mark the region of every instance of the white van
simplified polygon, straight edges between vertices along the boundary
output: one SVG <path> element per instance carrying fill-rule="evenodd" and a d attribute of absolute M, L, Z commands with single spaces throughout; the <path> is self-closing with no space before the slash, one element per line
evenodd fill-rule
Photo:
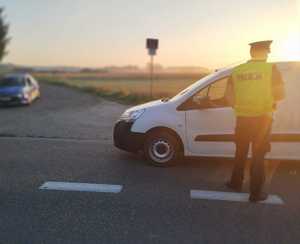
<path fill-rule="evenodd" d="M 196 82 L 169 100 L 159 100 L 133 107 L 125 111 L 115 125 L 114 132 L 114 142 L 115 146 L 121 149 L 132 152 L 137 152 L 143 150 L 146 156 L 154 165 L 161 166 L 166 166 L 176 162 L 179 156 L 234 157 L 235 149 L 234 139 L 235 117 L 233 109 L 224 102 L 218 102 L 218 106 L 212 106 L 214 100 L 220 101 L 224 96 L 229 75 L 231 74 L 233 68 L 229 68 L 218 71 L 207 76 Z M 274 159 L 300 160 L 300 113 L 299 109 L 300 101 L 300 62 L 275 63 L 281 72 L 285 82 L 286 98 L 278 104 L 277 110 L 274 114 L 274 120 L 272 132 L 272 151 L 266 155 L 267 158 Z"/>

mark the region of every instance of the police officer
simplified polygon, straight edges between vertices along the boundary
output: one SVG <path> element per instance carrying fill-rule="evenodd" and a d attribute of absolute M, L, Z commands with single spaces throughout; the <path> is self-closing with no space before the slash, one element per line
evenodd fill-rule
<path fill-rule="evenodd" d="M 231 178 L 227 186 L 236 191 L 241 191 L 243 182 L 245 165 L 250 145 L 252 149 L 252 158 L 250 174 L 250 195 L 249 200 L 254 202 L 266 200 L 267 194 L 263 191 L 263 187 L 265 179 L 265 172 L 264 159 L 265 155 L 270 149 L 270 135 L 272 123 L 272 114 L 276 107 L 276 103 L 284 98 L 284 84 L 280 73 L 275 65 L 266 62 L 270 51 L 270 46 L 273 41 L 262 41 L 258 42 L 250 43 L 250 50 L 251 60 L 235 68 L 229 80 L 226 95 L 228 100 L 234 109 L 236 116 L 235 143 L 236 143 L 235 163 Z"/>

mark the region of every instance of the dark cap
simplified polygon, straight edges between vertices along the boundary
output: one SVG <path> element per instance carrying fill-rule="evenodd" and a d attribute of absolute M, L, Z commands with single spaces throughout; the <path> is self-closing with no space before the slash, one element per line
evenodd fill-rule
<path fill-rule="evenodd" d="M 265 49 L 270 50 L 270 46 L 273 41 L 271 40 L 267 40 L 265 41 L 261 41 L 255 42 L 248 44 L 252 47 L 250 48 L 261 49 Z"/>

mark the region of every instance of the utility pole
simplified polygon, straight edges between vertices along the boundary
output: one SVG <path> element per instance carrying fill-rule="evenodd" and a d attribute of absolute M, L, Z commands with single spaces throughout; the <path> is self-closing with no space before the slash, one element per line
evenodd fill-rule
<path fill-rule="evenodd" d="M 150 56 L 150 96 L 152 99 L 153 95 L 153 82 L 154 64 L 154 56 L 156 55 L 156 51 L 158 48 L 159 41 L 158 39 L 148 38 L 146 40 L 146 48 L 148 49 L 148 53 Z"/>

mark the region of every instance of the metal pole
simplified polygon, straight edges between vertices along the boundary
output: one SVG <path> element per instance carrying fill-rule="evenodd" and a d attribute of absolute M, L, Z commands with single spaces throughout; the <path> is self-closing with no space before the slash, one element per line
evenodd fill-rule
<path fill-rule="evenodd" d="M 153 55 L 150 55 L 150 97 L 152 100 L 153 96 Z"/>

